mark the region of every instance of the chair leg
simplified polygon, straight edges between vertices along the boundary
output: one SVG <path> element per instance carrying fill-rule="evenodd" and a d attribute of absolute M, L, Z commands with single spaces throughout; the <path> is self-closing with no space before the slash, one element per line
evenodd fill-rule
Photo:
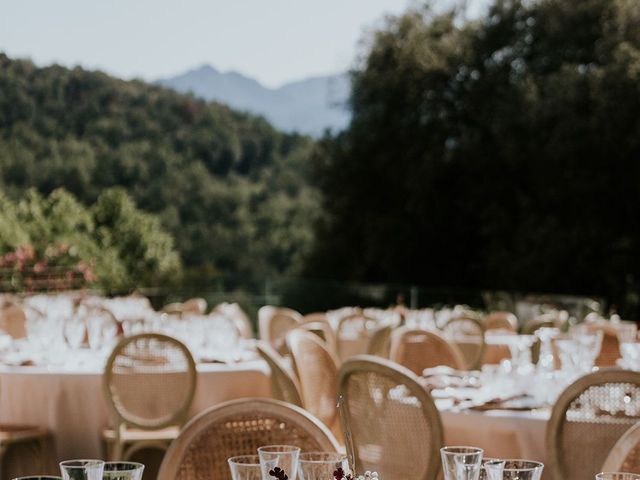
<path fill-rule="evenodd" d="M 0 443 L 0 480 L 4 479 L 3 478 L 4 466 L 4 460 L 8 445 L 7 443 Z"/>
<path fill-rule="evenodd" d="M 114 440 L 114 441 L 111 446 L 111 461 L 118 461 L 125 460 L 124 455 L 124 446 L 122 441 L 118 440 Z"/>

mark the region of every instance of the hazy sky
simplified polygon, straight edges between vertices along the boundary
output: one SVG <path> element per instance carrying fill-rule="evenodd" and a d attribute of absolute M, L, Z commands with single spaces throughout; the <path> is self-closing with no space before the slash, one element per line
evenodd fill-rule
<path fill-rule="evenodd" d="M 379 25 L 384 13 L 401 13 L 412 0 L 3 0 L 0 12 L 0 50 L 13 57 L 28 57 L 41 66 L 55 62 L 68 66 L 80 65 L 100 69 L 124 78 L 138 77 L 151 80 L 179 73 L 207 62 L 222 70 L 235 70 L 249 75 L 270 86 L 312 75 L 332 73 L 346 70 L 352 63 L 364 28 Z"/>

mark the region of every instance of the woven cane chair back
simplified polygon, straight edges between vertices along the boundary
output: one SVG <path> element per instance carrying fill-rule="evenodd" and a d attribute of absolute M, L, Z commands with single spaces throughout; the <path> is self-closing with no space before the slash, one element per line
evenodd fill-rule
<path fill-rule="evenodd" d="M 331 351 L 332 355 L 337 356 L 337 341 L 335 333 L 330 324 L 327 320 L 311 320 L 307 321 L 305 316 L 305 321 L 301 324 L 299 328 L 313 333 L 323 340 L 328 349 Z"/>
<path fill-rule="evenodd" d="M 628 371 L 609 369 L 586 375 L 577 380 L 562 393 L 554 405 L 547 429 L 547 444 L 550 469 L 554 478 L 566 480 L 580 480 L 594 477 L 601 469 L 607 455 L 628 429 L 640 420 L 640 373 Z"/>
<path fill-rule="evenodd" d="M 302 320 L 302 315 L 294 310 L 286 308 L 267 306 L 262 306 L 258 312 L 258 323 L 260 339 L 271 344 L 272 347 L 281 354 L 286 353 L 286 348 L 285 339 L 288 332 L 298 327 Z"/>
<path fill-rule="evenodd" d="M 359 472 L 369 470 L 378 472 L 381 478 L 413 480 L 436 480 L 440 467 L 439 451 L 443 442 L 443 431 L 440 415 L 431 397 L 418 382 L 416 376 L 409 370 L 387 360 L 365 355 L 353 357 L 343 364 L 339 374 L 338 386 L 341 403 L 341 417 L 350 464 Z"/>
<path fill-rule="evenodd" d="M 277 399 L 301 407 L 303 406 L 300 390 L 299 382 L 293 373 L 284 362 L 282 358 L 270 345 L 263 341 L 259 341 L 256 346 L 257 352 L 269 366 L 271 371 L 271 375 L 272 395 Z"/>
<path fill-rule="evenodd" d="M 390 353 L 390 339 L 393 328 L 390 324 L 379 328 L 374 331 L 368 345 L 367 354 L 389 359 Z"/>
<path fill-rule="evenodd" d="M 180 425 L 185 422 L 193 399 L 196 385 L 196 369 L 194 361 L 187 347 L 176 339 L 165 335 L 149 333 L 145 333 L 125 338 L 115 347 L 108 360 L 103 377 L 103 387 L 106 398 L 116 420 L 116 427 L 127 426 L 144 429 L 159 429 L 174 425 Z"/>
<path fill-rule="evenodd" d="M 228 480 L 230 476 L 227 460 L 231 456 L 255 454 L 258 447 L 266 445 L 297 445 L 304 451 L 337 451 L 338 445 L 335 439 L 324 425 L 303 409 L 277 400 L 256 398 L 230 401 L 211 408 L 203 412 L 193 419 L 185 426 L 180 435 L 172 444 L 165 456 L 157 480 Z"/>
<path fill-rule="evenodd" d="M 303 403 L 304 408 L 330 428 L 336 425 L 338 416 L 337 405 L 337 361 L 320 339 L 312 333 L 304 330 L 294 330 L 287 335 L 287 342 L 300 383 Z"/>
<path fill-rule="evenodd" d="M 618 441 L 609 453 L 601 470 L 604 472 L 626 472 L 640 474 L 640 422 L 634 425 L 630 428 L 625 433 Z"/>
<path fill-rule="evenodd" d="M 482 360 L 485 347 L 484 333 L 485 329 L 480 321 L 474 318 L 462 317 L 457 317 L 448 321 L 442 329 L 442 333 L 447 340 L 458 348 L 464 359 L 465 369 L 470 370 L 478 368 Z"/>
<path fill-rule="evenodd" d="M 518 319 L 513 313 L 502 311 L 495 311 L 497 312 L 492 312 L 483 318 L 482 322 L 485 330 L 491 330 L 495 329 L 500 330 L 509 330 L 515 332 L 518 330 Z"/>
<path fill-rule="evenodd" d="M 408 368 L 417 375 L 422 375 L 424 369 L 443 365 L 458 369 L 465 369 L 464 358 L 456 346 L 448 342 L 442 336 L 430 331 L 400 327 L 391 334 L 391 348 L 390 359 Z"/>

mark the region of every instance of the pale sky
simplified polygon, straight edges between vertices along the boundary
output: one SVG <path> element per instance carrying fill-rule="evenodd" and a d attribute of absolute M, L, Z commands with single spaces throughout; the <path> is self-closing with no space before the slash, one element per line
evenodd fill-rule
<path fill-rule="evenodd" d="M 352 65 L 363 29 L 379 26 L 384 15 L 402 13 L 413 0 L 2 0 L 0 11 L 0 50 L 12 57 L 30 58 L 38 65 L 57 63 L 67 66 L 79 65 L 92 69 L 99 69 L 123 78 L 136 77 L 151 80 L 173 75 L 207 63 L 223 71 L 234 70 L 248 75 L 271 87 L 310 76 L 345 71 Z"/>

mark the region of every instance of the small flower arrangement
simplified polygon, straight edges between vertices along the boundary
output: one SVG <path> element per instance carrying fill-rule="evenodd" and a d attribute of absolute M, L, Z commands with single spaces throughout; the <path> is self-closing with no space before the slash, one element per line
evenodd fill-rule
<path fill-rule="evenodd" d="M 362 475 L 354 477 L 350 474 L 346 474 L 342 468 L 338 467 L 333 473 L 333 480 L 379 480 L 378 473 L 374 472 L 367 471 Z M 276 467 L 269 471 L 269 475 L 274 478 L 278 480 L 288 480 L 288 476 L 284 470 L 278 467 Z"/>

